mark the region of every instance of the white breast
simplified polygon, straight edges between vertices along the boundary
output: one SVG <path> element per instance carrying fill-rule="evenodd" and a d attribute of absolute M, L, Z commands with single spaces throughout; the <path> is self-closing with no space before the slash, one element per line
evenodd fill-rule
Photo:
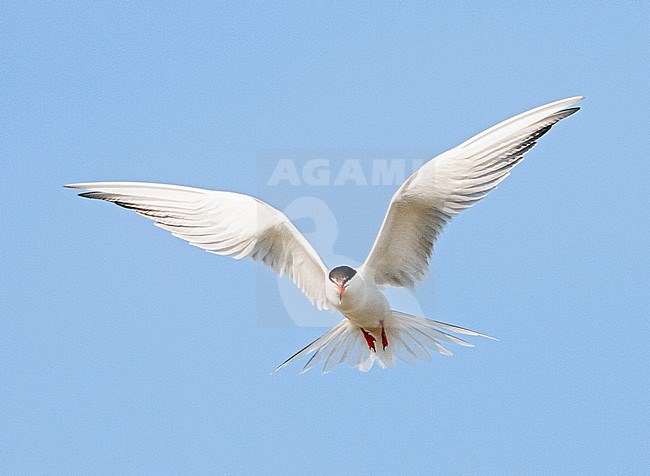
<path fill-rule="evenodd" d="M 355 277 L 353 283 L 352 281 L 343 295 L 340 305 L 338 299 L 338 295 L 334 287 L 331 301 L 333 306 L 346 317 L 355 324 L 366 329 L 376 328 L 381 326 L 381 322 L 389 318 L 390 312 L 390 305 L 387 299 L 376 286 L 365 281 L 360 277 Z"/>

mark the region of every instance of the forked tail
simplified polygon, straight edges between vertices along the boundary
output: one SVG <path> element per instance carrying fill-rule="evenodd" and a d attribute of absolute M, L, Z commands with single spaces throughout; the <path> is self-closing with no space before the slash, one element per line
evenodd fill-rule
<path fill-rule="evenodd" d="M 393 310 L 389 322 L 385 322 L 385 332 L 389 344 L 384 349 L 382 345 L 375 345 L 376 351 L 369 348 L 360 328 L 346 318 L 320 337 L 296 353 L 275 369 L 276 372 L 296 359 L 315 352 L 303 368 L 302 374 L 324 360 L 323 374 L 330 372 L 344 361 L 363 372 L 370 371 L 376 360 L 382 368 L 395 367 L 397 358 L 409 364 L 413 364 L 418 360 L 431 361 L 430 351 L 445 355 L 453 355 L 441 342 L 456 344 L 467 347 L 474 347 L 474 345 L 450 333 L 484 337 L 495 340 L 491 337 L 472 330 L 424 318 L 414 316 Z M 377 339 L 377 344 L 381 343 L 381 329 L 364 329 Z"/>

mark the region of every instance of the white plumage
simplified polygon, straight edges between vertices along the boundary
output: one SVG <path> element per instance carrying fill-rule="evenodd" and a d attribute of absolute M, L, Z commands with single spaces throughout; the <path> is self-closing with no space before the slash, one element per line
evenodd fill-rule
<path fill-rule="evenodd" d="M 236 193 L 154 183 L 102 182 L 70 184 L 65 187 L 89 190 L 80 196 L 110 201 L 155 221 L 156 225 L 208 252 L 263 262 L 279 275 L 288 275 L 318 309 L 339 311 L 346 317 L 336 326 L 283 363 L 276 371 L 295 359 L 314 352 L 303 372 L 324 361 L 323 372 L 327 373 L 344 361 L 362 371 L 368 371 L 376 360 L 383 367 L 395 366 L 395 356 L 408 363 L 430 359 L 429 350 L 446 355 L 452 354 L 441 342 L 473 346 L 449 332 L 488 337 L 467 329 L 402 313 L 391 309 L 380 288 L 386 285 L 412 288 L 426 276 L 434 243 L 442 230 L 452 217 L 481 200 L 502 181 L 551 126 L 579 109 L 570 107 L 583 97 L 572 97 L 533 109 L 496 125 L 424 164 L 394 194 L 375 242 L 366 260 L 358 270 L 343 266 L 329 271 L 318 254 L 283 213 L 253 197 Z"/>
<path fill-rule="evenodd" d="M 495 126 L 427 162 L 406 181 L 393 196 L 383 223 L 372 249 L 360 270 L 373 277 L 376 284 L 413 288 L 426 274 L 433 244 L 444 227 L 454 216 L 479 201 L 498 185 L 522 159 L 524 154 L 536 144 L 536 140 L 549 130 L 552 125 L 575 112 L 578 108 L 565 109 L 583 98 L 573 97 L 542 106 L 514 117 Z"/>
<path fill-rule="evenodd" d="M 320 257 L 303 236 L 282 212 L 251 196 L 231 192 L 215 191 L 172 185 L 149 183 L 112 182 L 71 184 L 66 187 L 92 190 L 79 195 L 87 198 L 102 199 L 135 211 L 139 214 L 155 221 L 156 225 L 171 232 L 175 236 L 209 252 L 229 256 L 236 259 L 251 258 L 257 262 L 262 261 L 280 276 L 287 275 L 319 309 L 329 309 L 323 284 L 328 270 Z"/>

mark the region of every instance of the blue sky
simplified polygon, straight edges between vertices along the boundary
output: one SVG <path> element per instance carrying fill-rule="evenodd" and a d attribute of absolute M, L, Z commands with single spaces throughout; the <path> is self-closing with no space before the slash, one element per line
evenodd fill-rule
<path fill-rule="evenodd" d="M 502 2 L 496 5 L 373 2 L 180 4 L 35 4 L 5 1 L 0 9 L 0 131 L 2 224 L 0 255 L 0 474 L 438 474 L 643 474 L 649 465 L 649 282 L 648 6 L 642 2 Z M 270 377 L 269 371 L 324 330 L 287 321 L 274 276 L 250 263 L 210 255 L 176 240 L 130 212 L 105 204 L 81 200 L 61 185 L 77 181 L 116 180 L 165 182 L 250 193 L 283 208 L 295 197 L 319 196 L 336 217 L 339 231 L 330 254 L 363 261 L 395 187 L 268 187 L 265 174 L 278 157 L 332 156 L 334 170 L 342 156 L 370 161 L 394 156 L 407 161 L 428 159 L 500 120 L 546 102 L 578 94 L 586 95 L 582 110 L 553 129 L 497 191 L 449 225 L 436 248 L 432 272 L 415 297 L 425 316 L 477 329 L 499 338 L 424 364 L 362 374 L 346 367 L 325 376 L 313 371 L 300 377 L 298 364 Z M 300 221 L 301 230 L 314 234 L 308 219 Z"/>

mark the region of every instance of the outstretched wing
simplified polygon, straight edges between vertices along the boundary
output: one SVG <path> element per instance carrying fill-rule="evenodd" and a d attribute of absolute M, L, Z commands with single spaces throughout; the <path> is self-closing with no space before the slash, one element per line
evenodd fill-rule
<path fill-rule="evenodd" d="M 89 190 L 79 195 L 88 198 L 105 200 L 135 211 L 139 214 L 155 221 L 156 225 L 208 252 L 230 256 L 236 259 L 251 258 L 257 262 L 262 261 L 280 276 L 287 275 L 319 309 L 329 309 L 325 293 L 325 282 L 327 270 L 321 258 L 309 243 L 284 214 L 262 201 L 248 195 L 165 184 L 120 182 L 73 183 L 65 187 Z"/>
<path fill-rule="evenodd" d="M 434 242 L 452 217 L 479 201 L 508 176 L 511 170 L 536 143 L 554 124 L 576 112 L 580 108 L 567 108 L 583 98 L 579 96 L 554 102 L 523 113 L 505 121 L 475 136 L 458 146 L 436 157 L 425 164 L 400 187 L 393 197 L 376 240 L 365 262 L 360 269 L 363 275 L 377 284 L 411 288 L 424 278 L 427 272 Z"/>

